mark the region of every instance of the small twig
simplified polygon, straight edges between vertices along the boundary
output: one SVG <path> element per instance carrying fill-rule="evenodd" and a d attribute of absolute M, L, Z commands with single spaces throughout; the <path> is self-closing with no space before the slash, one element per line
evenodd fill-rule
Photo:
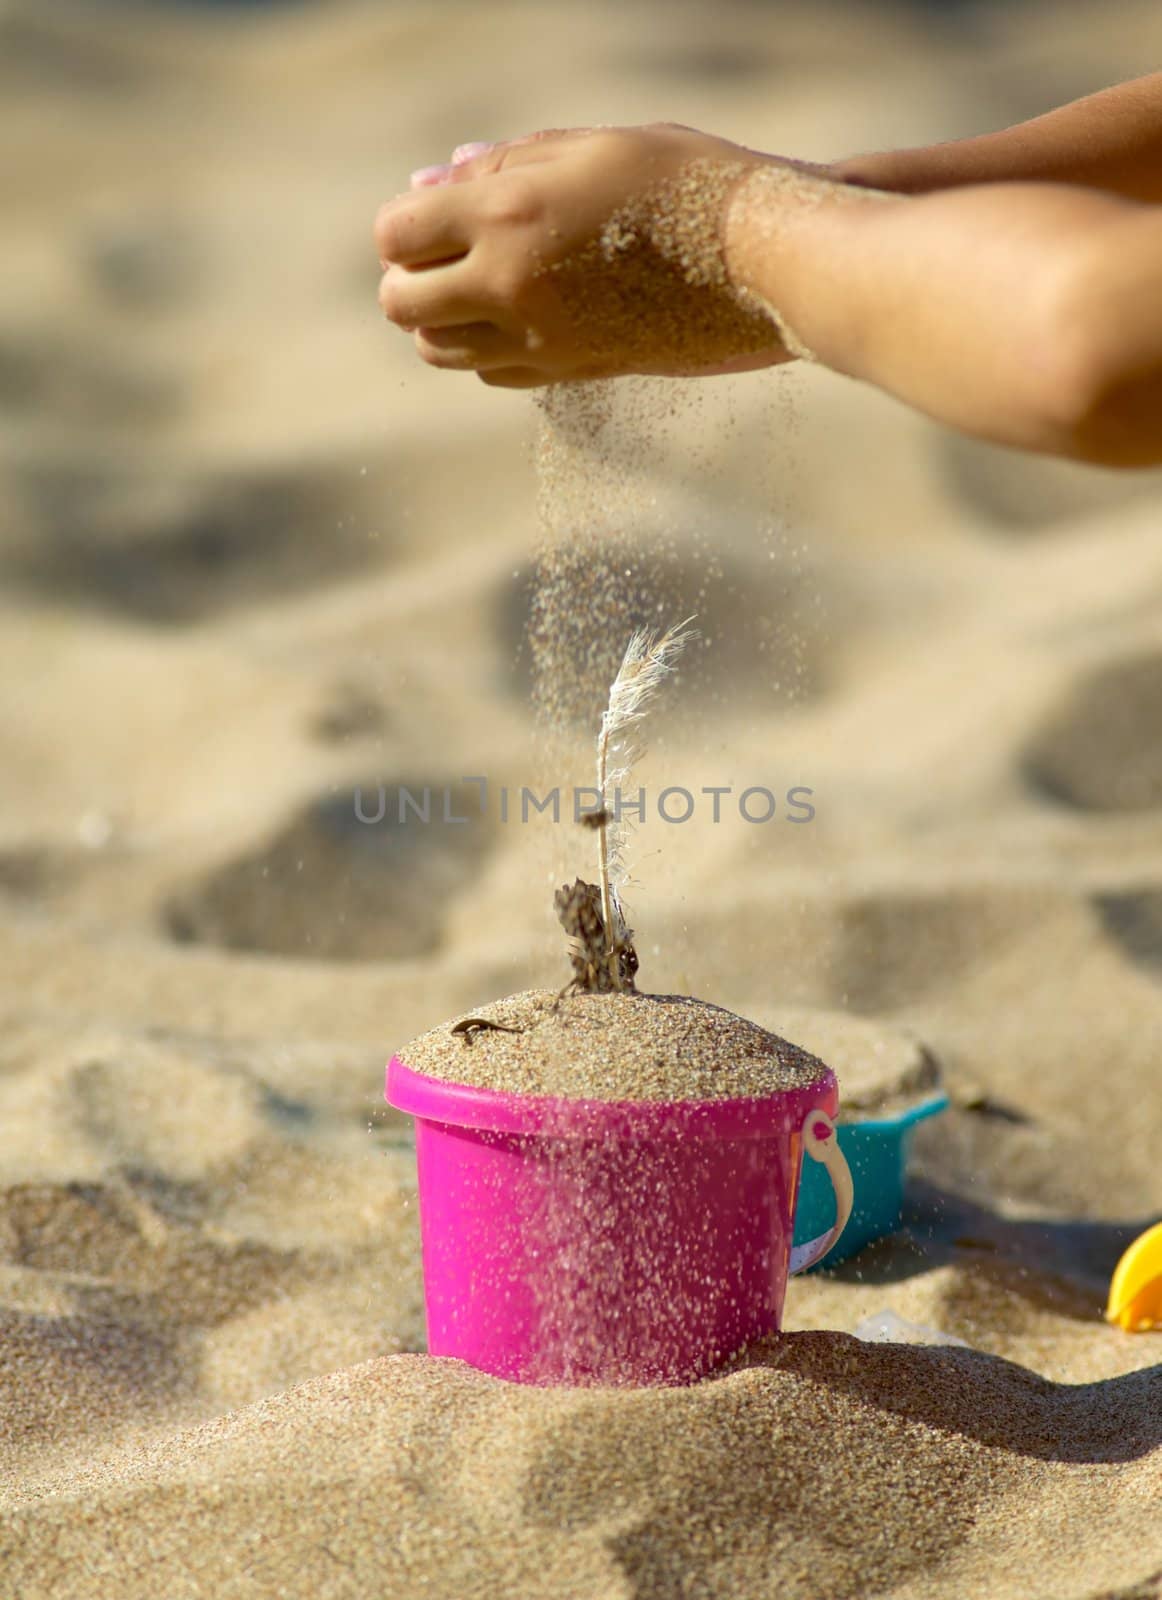
<path fill-rule="evenodd" d="M 476 1017 L 467 1017 L 451 1026 L 451 1034 L 463 1036 L 466 1043 L 471 1043 L 477 1031 L 502 1031 L 515 1034 L 523 1033 L 523 1028 L 513 1027 L 484 1018 Z"/>
<path fill-rule="evenodd" d="M 609 941 L 602 914 L 600 888 L 579 878 L 571 885 L 562 885 L 553 898 L 558 919 L 571 940 L 570 959 L 574 976 L 563 992 L 608 992 L 615 990 L 633 992 L 638 961 L 629 930 L 623 925 L 613 941 Z"/>

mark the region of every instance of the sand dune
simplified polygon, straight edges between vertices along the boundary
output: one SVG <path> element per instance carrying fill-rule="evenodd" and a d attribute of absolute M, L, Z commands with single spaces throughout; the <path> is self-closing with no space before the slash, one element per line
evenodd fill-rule
<path fill-rule="evenodd" d="M 404 1593 L 436 1583 L 441 1594 L 586 1594 L 778 1592 L 796 1596 L 989 1592 L 999 1580 L 1010 1594 L 1079 1593 L 1068 1529 L 1102 1520 L 1104 1571 L 1123 1594 L 1134 1593 L 1159 1494 L 1157 1420 L 1148 1420 L 1151 1379 L 1142 1372 L 1071 1391 L 974 1351 L 869 1346 L 834 1333 L 788 1335 L 773 1352 L 692 1389 L 647 1393 L 530 1391 L 411 1356 L 364 1362 L 110 1464 L 98 1485 L 59 1486 L 11 1514 L 21 1542 L 13 1574 L 75 1596 L 116 1581 L 127 1595 L 150 1595 L 185 1556 L 185 1532 L 213 1522 L 186 1588 L 294 1583 L 302 1591 Z M 304 1428 L 316 1442 L 309 1465 L 303 1459 Z"/>

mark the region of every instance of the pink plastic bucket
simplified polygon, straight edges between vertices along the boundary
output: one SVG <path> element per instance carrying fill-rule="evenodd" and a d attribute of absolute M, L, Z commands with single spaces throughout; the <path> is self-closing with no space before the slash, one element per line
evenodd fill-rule
<path fill-rule="evenodd" d="M 650 1384 L 690 1382 L 754 1338 L 779 1329 L 787 1277 L 818 1260 L 838 1237 L 850 1206 L 850 1184 L 831 1122 L 838 1100 L 835 1077 L 827 1070 L 814 1084 L 765 1098 L 675 1102 L 607 1102 L 497 1093 L 429 1078 L 394 1057 L 387 1068 L 386 1099 L 415 1118 L 426 1313 L 431 1354 L 458 1357 L 498 1377 L 534 1384 Z M 837 1226 L 792 1254 L 793 1217 L 803 1145 L 826 1163 L 837 1188 Z"/>

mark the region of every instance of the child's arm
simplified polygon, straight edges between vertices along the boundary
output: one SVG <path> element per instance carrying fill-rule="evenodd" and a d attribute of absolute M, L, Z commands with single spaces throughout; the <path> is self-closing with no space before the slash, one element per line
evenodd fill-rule
<path fill-rule="evenodd" d="M 781 358 L 781 346 L 718 315 L 722 303 L 770 306 L 796 343 L 839 372 L 873 383 L 944 423 L 997 442 L 1114 465 L 1162 463 L 1162 209 L 1082 188 L 1050 183 L 991 184 L 905 198 L 838 184 L 687 129 L 646 128 L 557 137 L 493 150 L 457 170 L 451 183 L 404 196 L 383 209 L 377 223 L 378 251 L 387 264 L 380 298 L 388 318 L 415 332 L 421 357 L 435 365 L 477 371 L 490 384 L 525 386 L 633 371 L 675 372 Z M 708 228 L 723 265 L 722 281 L 673 294 L 633 276 L 658 243 L 637 223 L 598 248 L 603 229 L 629 203 L 639 217 L 659 185 L 668 186 L 669 237 L 687 230 L 705 258 Z M 732 186 L 717 210 L 671 187 L 696 165 L 703 175 L 718 163 Z M 689 327 L 726 332 L 689 359 Z M 595 358 L 595 335 L 614 328 Z"/>
<path fill-rule="evenodd" d="M 839 372 L 873 383 L 944 423 L 996 442 L 1115 466 L 1162 463 L 1162 209 L 1067 185 L 1011 183 L 966 188 L 909 198 L 881 197 L 856 206 L 827 184 L 770 168 L 748 177 L 732 205 L 725 242 L 733 281 L 769 302 L 809 353 Z"/>
<path fill-rule="evenodd" d="M 833 163 L 831 174 L 846 182 L 904 193 L 917 193 L 972 184 L 1014 180 L 1069 183 L 1100 189 L 1146 202 L 1162 202 L 1162 76 L 1159 72 L 1091 95 L 1026 122 L 993 133 L 927 147 L 856 156 Z"/>

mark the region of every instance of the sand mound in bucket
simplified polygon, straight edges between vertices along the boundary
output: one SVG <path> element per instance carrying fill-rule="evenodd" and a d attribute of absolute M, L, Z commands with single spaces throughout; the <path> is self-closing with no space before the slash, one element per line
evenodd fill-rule
<path fill-rule="evenodd" d="M 827 1070 L 823 1062 L 798 1046 L 723 1008 L 686 996 L 619 993 L 557 995 L 547 990 L 531 990 L 499 1000 L 423 1034 L 400 1052 L 400 1057 L 412 1070 L 441 1079 L 494 1091 L 611 1100 L 705 1100 L 765 1096 L 816 1082 Z"/>

